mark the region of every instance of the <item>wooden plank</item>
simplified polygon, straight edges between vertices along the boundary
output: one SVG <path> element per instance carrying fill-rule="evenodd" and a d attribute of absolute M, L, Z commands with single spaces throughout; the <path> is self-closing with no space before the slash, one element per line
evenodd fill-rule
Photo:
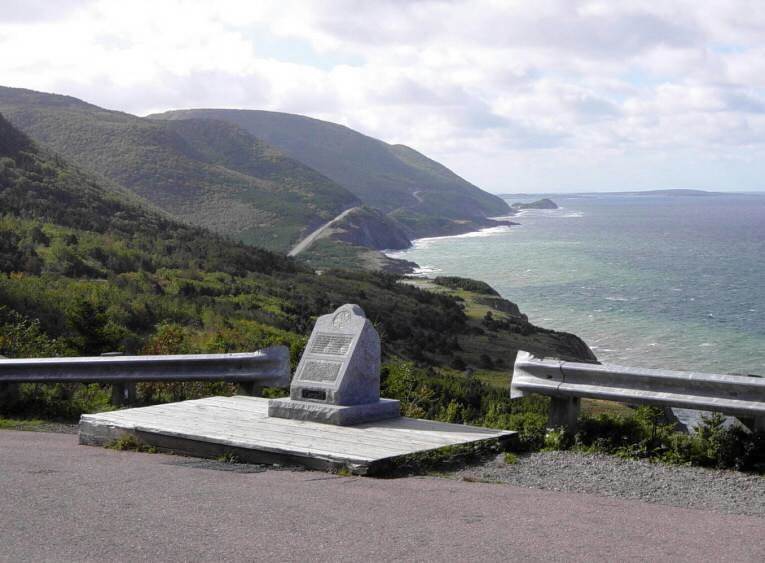
<path fill-rule="evenodd" d="M 227 412 L 219 410 L 205 413 L 209 416 L 199 417 L 200 409 L 204 408 L 201 404 L 192 418 L 188 431 L 203 431 L 202 423 L 212 423 L 214 427 L 229 426 L 230 431 L 241 430 L 246 433 L 251 433 L 257 429 L 263 439 L 268 434 L 283 432 L 291 437 L 303 436 L 309 439 L 320 439 L 324 441 L 347 443 L 352 447 L 356 444 L 367 445 L 372 447 L 389 446 L 396 448 L 409 446 L 436 447 L 458 441 L 495 436 L 496 432 L 484 430 L 479 433 L 439 433 L 433 430 L 444 424 L 398 418 L 398 423 L 410 427 L 403 428 L 407 433 L 403 436 L 390 432 L 397 429 L 388 422 L 387 428 L 374 428 L 374 435 L 369 434 L 371 429 L 358 427 L 337 427 L 307 422 L 276 419 L 259 418 L 251 413 L 241 412 L 236 414 L 236 419 L 232 420 Z M 118 413 L 105 413 L 102 418 L 118 424 L 120 421 L 149 423 L 168 420 L 176 426 L 187 417 L 178 417 L 173 411 L 177 409 L 158 406 L 145 409 L 133 409 L 121 412 L 131 413 L 124 417 Z M 428 431 L 417 430 L 424 426 Z"/>
<path fill-rule="evenodd" d="M 347 436 L 357 433 L 385 440 L 399 439 L 396 435 L 391 433 L 391 429 L 399 430 L 388 420 L 348 427 L 341 427 L 284 419 L 268 419 L 265 415 L 263 419 L 269 420 L 269 425 L 274 427 L 281 426 L 289 428 L 303 427 L 307 429 L 314 429 L 324 435 L 329 435 L 333 434 Z M 444 426 L 448 423 L 434 423 L 441 425 L 440 429 L 430 433 L 424 428 L 439 428 L 430 426 L 431 421 L 414 421 L 413 425 L 400 428 L 401 433 L 407 434 L 406 440 L 420 442 L 424 445 L 428 443 L 447 443 L 450 437 L 468 438 L 475 437 L 475 433 L 463 431 L 467 427 L 460 425 L 452 425 Z M 497 431 L 483 430 L 479 434 L 494 435 Z M 244 413 L 248 412 L 246 408 L 231 409 Z M 461 431 L 453 431 L 457 428 Z M 357 435 L 352 439 L 358 439 Z"/>
<path fill-rule="evenodd" d="M 228 442 L 235 440 L 239 446 L 254 446 L 262 445 L 277 447 L 289 446 L 291 450 L 307 451 L 320 450 L 326 453 L 331 453 L 342 450 L 350 455 L 366 456 L 366 454 L 376 457 L 395 454 L 402 448 L 383 448 L 340 442 L 331 439 L 319 440 L 312 440 L 293 436 L 288 433 L 277 433 L 265 432 L 261 429 L 245 428 L 238 427 L 222 422 L 217 428 L 186 423 L 168 418 L 158 418 L 154 420 L 146 419 L 138 419 L 125 426 L 142 431 L 195 438 L 200 436 L 211 440 Z M 118 421 L 107 421 L 103 422 L 120 425 Z"/>
<path fill-rule="evenodd" d="M 422 438 L 430 436 L 440 438 L 445 434 L 466 439 L 474 438 L 478 435 L 492 436 L 501 431 L 492 429 L 420 419 L 401 417 L 400 418 L 384 420 L 345 428 L 353 430 L 362 430 L 366 432 L 383 435 L 390 435 L 391 431 L 397 434 L 408 434 Z M 263 414 L 267 418 L 267 404 L 263 404 L 263 398 L 236 396 L 230 398 L 218 397 L 210 397 L 211 404 L 221 404 L 213 400 L 232 399 L 232 404 L 236 404 L 238 399 L 252 403 L 257 402 L 262 404 L 254 404 L 251 409 L 263 409 Z M 289 423 L 302 422 L 282 419 Z M 245 403 L 238 403 L 244 405 L 244 410 L 248 410 Z M 327 425 L 319 425 L 323 428 Z"/>
<path fill-rule="evenodd" d="M 268 428 L 238 425 L 222 420 L 214 426 L 210 424 L 203 425 L 176 420 L 171 417 L 159 417 L 153 418 L 138 418 L 128 423 L 131 428 L 168 434 L 182 434 L 189 437 L 204 436 L 213 439 L 237 439 L 240 444 L 249 444 L 253 446 L 260 444 L 287 445 L 294 449 L 307 450 L 316 449 L 318 444 L 327 451 L 343 451 L 354 455 L 373 456 L 378 457 L 400 453 L 402 449 L 422 449 L 416 445 L 406 446 L 400 443 L 381 446 L 350 440 L 337 440 L 329 437 L 323 438 L 321 436 L 305 437 L 295 433 L 285 432 L 270 432 Z M 120 425 L 120 421 L 104 418 L 104 422 Z"/>
<path fill-rule="evenodd" d="M 150 412 L 134 412 L 129 417 L 103 416 L 103 420 L 115 423 L 137 424 L 182 429 L 192 432 L 203 433 L 225 427 L 229 433 L 236 432 L 242 435 L 257 436 L 256 440 L 267 439 L 272 435 L 291 442 L 298 443 L 301 437 L 308 441 L 317 440 L 352 449 L 364 447 L 394 452 L 400 450 L 404 441 L 390 436 L 371 437 L 363 432 L 355 435 L 348 431 L 338 433 L 333 432 L 337 427 L 301 421 L 291 421 L 283 419 L 269 419 L 265 417 L 255 418 L 245 412 L 229 414 L 219 409 L 206 412 L 204 417 L 198 411 L 190 418 L 186 412 L 181 416 L 172 412 L 154 409 Z M 448 439 L 434 440 L 427 441 L 407 440 L 412 446 L 426 447 L 448 443 Z"/>
<path fill-rule="evenodd" d="M 362 428 L 350 433 L 347 429 L 344 434 L 332 433 L 337 428 L 324 425 L 319 428 L 307 426 L 311 424 L 271 424 L 261 421 L 252 422 L 243 417 L 235 420 L 220 416 L 207 420 L 197 417 L 190 421 L 169 413 L 155 412 L 138 414 L 127 420 L 121 417 L 104 417 L 103 420 L 116 424 L 120 423 L 177 430 L 193 434 L 215 434 L 217 429 L 225 428 L 227 434 L 241 436 L 244 440 L 248 437 L 254 442 L 265 440 L 273 440 L 298 445 L 309 445 L 318 440 L 333 447 L 347 449 L 351 451 L 373 449 L 379 453 L 437 447 L 467 440 L 480 439 L 484 437 L 493 437 L 497 433 L 465 436 L 446 435 L 440 436 L 430 432 L 427 440 L 419 439 L 415 430 L 403 436 L 391 435 L 387 437 L 369 436 Z"/>
<path fill-rule="evenodd" d="M 174 443 L 176 450 L 194 455 L 211 455 L 232 448 L 248 458 L 271 460 L 283 459 L 313 467 L 344 465 L 362 473 L 373 467 L 410 455 L 434 450 L 447 446 L 493 444 L 510 439 L 514 433 L 425 420 L 399 418 L 355 426 L 336 426 L 312 422 L 267 417 L 268 399 L 238 396 L 234 397 L 217 397 L 83 416 L 81 420 L 81 443 L 96 444 L 107 442 L 126 432 L 135 434 L 151 446 L 166 447 Z"/>
<path fill-rule="evenodd" d="M 240 418 L 254 424 L 261 423 L 268 419 L 268 430 L 280 430 L 292 433 L 297 432 L 303 435 L 331 439 L 335 438 L 355 441 L 369 437 L 373 437 L 381 443 L 398 442 L 414 443 L 424 445 L 447 445 L 454 440 L 473 439 L 483 436 L 493 437 L 498 431 L 430 421 L 402 418 L 351 427 L 341 427 L 284 419 L 269 419 L 265 414 L 259 416 L 260 412 L 266 413 L 263 407 L 264 400 L 257 398 L 246 398 L 247 402 L 253 404 L 253 409 L 236 408 Z M 117 412 L 130 412 L 132 419 L 142 411 L 160 414 L 178 409 L 177 404 L 171 404 Z M 208 404 L 227 406 L 226 402 L 220 403 L 220 399 L 216 401 L 206 399 L 181 409 L 186 412 L 190 406 L 198 410 L 193 416 L 197 417 L 206 412 Z M 215 417 L 228 417 L 224 409 L 211 415 Z"/>

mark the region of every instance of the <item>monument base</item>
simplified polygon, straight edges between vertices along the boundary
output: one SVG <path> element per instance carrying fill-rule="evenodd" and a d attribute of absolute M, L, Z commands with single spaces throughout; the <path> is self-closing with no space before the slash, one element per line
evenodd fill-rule
<path fill-rule="evenodd" d="M 298 401 L 287 398 L 269 400 L 268 409 L 268 416 L 272 417 L 316 422 L 341 426 L 348 426 L 387 419 L 400 417 L 400 402 L 396 400 L 383 398 L 374 403 L 347 406 L 326 404 L 303 401 Z"/>

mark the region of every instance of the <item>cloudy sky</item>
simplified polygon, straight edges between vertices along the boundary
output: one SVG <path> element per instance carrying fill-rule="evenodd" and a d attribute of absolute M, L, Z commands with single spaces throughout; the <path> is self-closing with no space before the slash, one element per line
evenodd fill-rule
<path fill-rule="evenodd" d="M 583 1 L 565 0 L 441 2 L 384 1 L 172 1 L 0 0 L 0 84 L 73 95 L 101 106 L 141 115 L 172 108 L 215 107 L 265 109 L 299 113 L 338 122 L 386 141 L 407 144 L 440 161 L 479 186 L 493 192 L 630 190 L 678 187 L 724 190 L 765 190 L 765 2 L 721 0 L 663 1 Z"/>

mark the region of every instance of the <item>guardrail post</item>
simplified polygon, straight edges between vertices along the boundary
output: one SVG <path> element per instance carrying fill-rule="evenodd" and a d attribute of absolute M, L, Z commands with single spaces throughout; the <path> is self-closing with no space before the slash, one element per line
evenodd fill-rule
<path fill-rule="evenodd" d="M 554 428 L 562 427 L 568 432 L 572 434 L 576 432 L 577 421 L 580 411 L 580 399 L 577 397 L 566 397 L 564 398 L 552 397 L 550 407 L 548 422 L 549 427 Z"/>
<path fill-rule="evenodd" d="M 0 407 L 4 404 L 9 407 L 11 407 L 19 400 L 19 384 L 15 383 L 0 383 Z M 6 356 L 0 354 L 0 359 L 6 359 Z"/>
<path fill-rule="evenodd" d="M 136 384 L 133 382 L 126 382 L 122 383 L 116 383 L 112 384 L 112 388 L 111 403 L 115 406 L 121 406 L 125 404 L 130 404 L 136 402 Z"/>
<path fill-rule="evenodd" d="M 19 384 L 13 383 L 0 383 L 0 406 L 5 405 L 9 407 L 13 406 L 19 399 Z"/>
<path fill-rule="evenodd" d="M 765 432 L 765 416 L 758 416 L 754 418 L 754 422 L 753 429 L 756 432 Z"/>
<path fill-rule="evenodd" d="M 262 396 L 263 387 L 256 382 L 238 382 L 238 393 L 241 395 L 245 395 L 258 397 Z"/>
<path fill-rule="evenodd" d="M 111 403 L 115 406 L 121 406 L 125 404 L 130 404 L 136 402 L 136 386 L 135 382 L 122 382 L 112 384 L 111 389 L 112 387 Z M 123 352 L 105 352 L 100 355 L 103 357 L 114 357 L 123 356 Z"/>

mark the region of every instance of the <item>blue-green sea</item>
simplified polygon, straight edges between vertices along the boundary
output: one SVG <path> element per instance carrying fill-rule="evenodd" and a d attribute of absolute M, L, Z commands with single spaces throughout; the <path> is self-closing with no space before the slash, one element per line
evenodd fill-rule
<path fill-rule="evenodd" d="M 549 195 L 561 208 L 553 211 L 528 210 L 510 219 L 521 225 L 496 228 L 460 236 L 416 240 L 412 249 L 390 254 L 419 263 L 425 276 L 456 275 L 485 280 L 509 300 L 516 302 L 535 324 L 580 335 L 603 361 L 633 366 L 765 375 L 765 194 L 697 195 L 579 195 Z M 508 202 L 531 201 L 537 197 L 507 197 Z"/>

